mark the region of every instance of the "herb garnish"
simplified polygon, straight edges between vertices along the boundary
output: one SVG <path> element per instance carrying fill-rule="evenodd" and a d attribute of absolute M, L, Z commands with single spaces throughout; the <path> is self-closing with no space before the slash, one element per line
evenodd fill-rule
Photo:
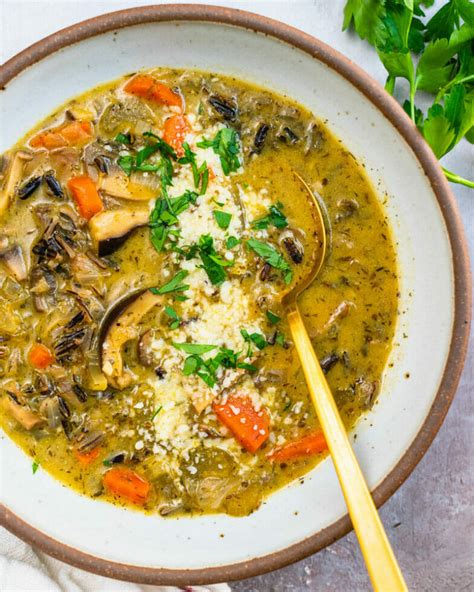
<path fill-rule="evenodd" d="M 187 290 L 190 286 L 181 283 L 185 277 L 187 277 L 188 273 L 185 269 L 177 273 L 171 280 L 159 288 L 150 288 L 150 291 L 154 294 L 165 294 L 173 292 L 182 292 Z"/>
<path fill-rule="evenodd" d="M 280 317 L 269 310 L 267 310 L 266 313 L 266 315 L 271 324 L 277 324 L 281 319 L 281 317 Z"/>
<path fill-rule="evenodd" d="M 131 144 L 131 136 L 128 132 L 128 134 L 119 133 L 115 138 L 115 141 L 124 144 Z"/>
<path fill-rule="evenodd" d="M 164 311 L 171 319 L 169 326 L 171 330 L 177 329 L 180 325 L 181 320 L 179 316 L 173 308 L 169 306 L 164 307 Z"/>
<path fill-rule="evenodd" d="M 232 218 L 232 214 L 219 210 L 213 210 L 213 214 L 217 224 L 221 229 L 226 230 L 227 230 L 230 224 Z"/>
<path fill-rule="evenodd" d="M 234 236 L 229 236 L 226 241 L 226 247 L 229 249 L 231 249 L 241 243 L 241 240 L 237 238 Z"/>
<path fill-rule="evenodd" d="M 167 191 L 168 187 L 172 185 L 172 178 L 174 170 L 172 160 L 176 160 L 177 156 L 174 150 L 171 146 L 158 136 L 151 132 L 145 132 L 142 136 L 156 140 L 156 142 L 149 144 L 139 151 L 134 155 L 128 155 L 119 157 L 117 163 L 128 176 L 137 171 L 146 172 L 156 172 L 160 175 L 161 181 L 161 194 L 166 199 L 168 195 Z M 159 150 L 161 157 L 160 161 L 155 164 L 144 162 Z"/>
<path fill-rule="evenodd" d="M 190 164 L 192 169 L 194 184 L 196 189 L 198 189 L 200 185 L 199 195 L 205 194 L 208 185 L 209 177 L 209 169 L 205 160 L 198 168 L 196 161 L 196 154 L 191 149 L 188 143 L 184 142 L 183 144 L 184 156 L 178 159 L 178 163 L 183 164 Z"/>
<path fill-rule="evenodd" d="M 206 272 L 210 280 L 213 285 L 220 285 L 227 277 L 225 270 L 225 268 L 233 265 L 234 261 L 227 261 L 216 252 L 212 236 L 208 234 L 201 236 L 197 245 L 197 254 L 198 252 L 202 262 L 202 267 Z M 191 248 L 193 255 L 196 250 L 195 245 Z"/>
<path fill-rule="evenodd" d="M 181 196 L 173 198 L 167 196 L 157 199 L 150 215 L 151 241 L 156 250 L 159 252 L 163 250 L 165 245 L 166 239 L 171 235 L 177 235 L 179 231 L 169 228 L 178 223 L 178 216 L 188 208 L 191 204 L 195 204 L 198 196 L 195 192 L 187 190 Z"/>
<path fill-rule="evenodd" d="M 33 461 L 32 466 L 32 470 L 33 476 L 36 473 L 40 465 L 39 464 L 37 461 Z"/>
<path fill-rule="evenodd" d="M 252 222 L 252 226 L 257 229 L 266 229 L 270 226 L 274 226 L 280 229 L 284 228 L 288 226 L 288 221 L 286 217 L 282 211 L 283 207 L 282 203 L 276 203 L 278 204 L 271 205 L 269 209 L 269 214 Z"/>
<path fill-rule="evenodd" d="M 202 354 L 207 353 L 213 350 L 218 346 L 213 345 L 190 343 L 179 343 L 173 342 L 173 346 L 177 349 L 184 351 L 184 353 L 201 355 Z"/>
<path fill-rule="evenodd" d="M 203 137 L 202 141 L 197 143 L 197 146 L 203 148 L 212 148 L 214 152 L 219 156 L 223 172 L 227 175 L 238 170 L 241 165 L 239 157 L 240 147 L 239 137 L 236 131 L 231 128 L 223 128 L 217 132 L 216 136 L 211 141 Z"/>
<path fill-rule="evenodd" d="M 247 242 L 248 247 L 265 260 L 269 265 L 282 272 L 284 281 L 287 284 L 291 283 L 293 277 L 293 273 L 289 264 L 275 247 L 267 243 L 251 238 Z"/>
<path fill-rule="evenodd" d="M 267 346 L 267 342 L 264 336 L 260 333 L 254 332 L 250 334 L 248 332 L 246 329 L 241 329 L 240 332 L 242 336 L 246 342 L 255 344 L 258 349 L 261 350 Z M 248 356 L 251 355 L 251 351 L 249 351 Z"/>
<path fill-rule="evenodd" d="M 228 348 L 220 347 L 218 352 L 214 357 L 204 360 L 199 353 L 199 348 L 209 348 L 215 349 L 218 346 L 209 346 L 197 344 L 173 344 L 175 347 L 180 345 L 179 349 L 190 352 L 189 346 L 197 346 L 196 351 L 186 358 L 183 368 L 183 373 L 185 376 L 194 375 L 198 376 L 211 388 L 217 383 L 217 370 L 221 367 L 228 369 L 243 369 L 254 373 L 257 369 L 254 365 L 247 363 L 238 361 L 239 354 Z M 204 351 L 200 353 L 206 353 L 213 350 L 207 349 Z M 187 350 L 184 350 L 183 345 L 188 346 Z"/>
<path fill-rule="evenodd" d="M 163 408 L 160 404 L 153 414 L 151 418 L 151 420 L 152 422 L 159 413 L 160 413 Z"/>
<path fill-rule="evenodd" d="M 472 42 L 474 35 L 474 20 L 472 4 L 467 0 L 451 0 L 441 7 L 428 22 L 423 22 L 424 13 L 420 5 L 431 6 L 433 0 L 379 0 L 375 2 L 364 0 L 348 0 L 345 5 L 343 29 L 347 29 L 352 22 L 357 34 L 374 46 L 388 73 L 385 89 L 393 95 L 397 78 L 405 78 L 409 84 L 408 98 L 403 106 L 434 151 L 435 155 L 440 158 L 453 149 L 463 137 L 474 143 L 474 104 Z M 417 91 L 425 91 L 436 96 L 432 105 L 426 115 L 414 104 Z M 463 178 L 443 168 L 448 180 L 474 188 L 474 182 Z M 412 54 L 419 56 L 416 66 Z"/>

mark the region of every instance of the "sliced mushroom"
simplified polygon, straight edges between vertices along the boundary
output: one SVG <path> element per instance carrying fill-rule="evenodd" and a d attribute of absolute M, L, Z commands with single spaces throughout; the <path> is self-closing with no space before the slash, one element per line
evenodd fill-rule
<path fill-rule="evenodd" d="M 50 269 L 45 266 L 34 266 L 30 275 L 30 291 L 33 295 L 33 300 L 36 310 L 40 312 L 46 312 L 54 306 L 56 302 L 56 298 L 57 282 L 54 274 Z"/>
<path fill-rule="evenodd" d="M 105 210 L 95 215 L 90 221 L 89 226 L 91 235 L 97 246 L 99 256 L 102 257 L 109 255 L 119 248 L 136 228 L 146 225 L 149 219 L 149 210 L 144 208 L 142 209 L 131 210 L 126 208 L 121 208 L 114 210 Z"/>
<path fill-rule="evenodd" d="M 28 274 L 26 264 L 21 246 L 15 245 L 0 252 L 0 260 L 3 261 L 11 274 L 17 281 L 22 281 L 26 279 Z"/>
<path fill-rule="evenodd" d="M 139 333 L 138 322 L 155 306 L 162 303 L 163 299 L 161 295 L 153 294 L 149 289 L 137 295 L 133 295 L 117 302 L 105 316 L 101 329 L 102 338 L 99 344 L 102 366 L 102 370 L 111 386 L 122 389 L 129 385 L 132 380 L 132 375 L 124 369 L 122 354 L 122 348 L 125 343 L 138 337 Z"/>
<path fill-rule="evenodd" d="M 27 430 L 31 430 L 45 423 L 45 420 L 38 414 L 34 412 L 26 406 L 21 405 L 9 398 L 6 402 L 7 409 L 15 420 L 19 423 Z"/>
<path fill-rule="evenodd" d="M 112 175 L 104 176 L 99 180 L 99 186 L 100 190 L 113 197 L 134 201 L 148 201 L 156 196 L 156 191 L 152 188 L 148 186 L 134 182 L 124 174 L 117 173 Z"/>
<path fill-rule="evenodd" d="M 153 352 L 151 348 L 151 344 L 153 340 L 153 334 L 152 330 L 149 330 L 144 333 L 141 336 L 138 343 L 138 358 L 141 364 L 146 367 L 149 367 L 153 365 L 154 359 Z"/>
<path fill-rule="evenodd" d="M 6 180 L 2 190 L 0 190 L 0 218 L 6 210 L 21 178 L 23 168 L 25 161 L 31 160 L 33 156 L 26 152 L 19 151 L 15 155 L 12 160 L 9 171 L 6 176 Z"/>

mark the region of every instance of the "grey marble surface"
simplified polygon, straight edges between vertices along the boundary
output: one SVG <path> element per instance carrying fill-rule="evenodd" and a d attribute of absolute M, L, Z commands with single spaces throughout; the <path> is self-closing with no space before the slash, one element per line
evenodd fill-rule
<path fill-rule="evenodd" d="M 473 469 L 474 437 L 473 422 L 474 352 L 472 338 L 469 354 L 455 400 L 433 445 L 407 481 L 380 511 L 382 517 L 411 591 L 449 592 L 474 591 L 474 473 Z M 303 561 L 273 573 L 232 584 L 233 592 L 271 592 L 321 590 L 358 592 L 371 589 L 355 537 L 352 533 L 325 550 Z M 74 22 L 112 10 L 153 3 L 146 0 L 81 0 L 0 0 L 0 62 L 4 61 L 26 46 L 55 31 Z M 322 39 L 352 59 L 379 81 L 384 82 L 385 72 L 373 50 L 352 35 L 340 32 L 344 0 L 217 1 L 213 3 L 251 10 L 284 21 Z M 474 192 L 460 186 L 452 186 L 464 222 L 472 259 L 474 252 Z M 443 160 L 446 167 L 466 177 L 474 177 L 472 148 L 465 142 Z M 19 28 L 17 23 L 27 23 Z"/>

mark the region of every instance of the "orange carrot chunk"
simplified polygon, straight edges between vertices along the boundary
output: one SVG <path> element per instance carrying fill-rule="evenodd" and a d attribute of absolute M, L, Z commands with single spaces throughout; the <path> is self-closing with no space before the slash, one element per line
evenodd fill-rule
<path fill-rule="evenodd" d="M 213 408 L 214 412 L 223 425 L 225 425 L 244 448 L 248 451 L 253 453 L 257 451 L 267 439 L 269 435 L 270 420 L 267 412 L 263 407 L 258 411 L 256 411 L 250 398 L 230 395 L 224 403 L 213 403 Z"/>
<path fill-rule="evenodd" d="M 296 441 L 290 442 L 275 450 L 268 455 L 269 460 L 277 462 L 283 462 L 317 454 L 328 450 L 327 443 L 321 430 L 308 435 Z"/>
<path fill-rule="evenodd" d="M 163 104 L 170 106 L 176 106 L 182 109 L 182 101 L 181 96 L 174 92 L 168 87 L 161 83 L 157 82 L 151 89 L 151 99 L 158 103 Z"/>
<path fill-rule="evenodd" d="M 184 151 L 182 146 L 188 131 L 188 124 L 186 118 L 181 115 L 174 115 L 166 119 L 164 126 L 163 137 L 164 141 L 173 147 L 179 157 L 183 155 Z"/>
<path fill-rule="evenodd" d="M 149 482 L 129 468 L 123 467 L 113 468 L 106 472 L 103 478 L 103 483 L 106 489 L 112 494 L 126 499 L 136 504 L 144 504 L 148 497 L 151 486 Z"/>
<path fill-rule="evenodd" d="M 129 93 L 142 98 L 147 98 L 155 82 L 151 76 L 145 75 L 136 75 L 128 81 L 124 88 L 125 92 Z"/>
<path fill-rule="evenodd" d="M 46 346 L 40 343 L 35 343 L 30 349 L 28 354 L 28 358 L 29 362 L 34 368 L 39 369 L 46 369 L 54 360 L 54 356 Z"/>
<path fill-rule="evenodd" d="M 81 144 L 87 141 L 93 135 L 93 129 L 90 122 L 82 121 L 74 121 L 59 127 L 41 132 L 35 136 L 30 141 L 30 145 L 34 148 L 45 148 L 50 150 L 67 146 Z"/>
<path fill-rule="evenodd" d="M 87 452 L 82 452 L 76 449 L 75 448 L 74 453 L 78 461 L 81 466 L 86 467 L 93 463 L 93 461 L 97 459 L 101 451 L 101 447 L 99 446 Z"/>
<path fill-rule="evenodd" d="M 168 106 L 177 106 L 182 108 L 182 100 L 180 96 L 164 84 L 154 80 L 151 76 L 145 75 L 137 75 L 128 82 L 127 83 L 124 88 L 125 92 L 144 99 Z"/>
<path fill-rule="evenodd" d="M 70 179 L 67 184 L 76 203 L 81 215 L 88 220 L 97 213 L 103 210 L 103 204 L 101 198 L 93 181 L 88 176 L 79 176 Z"/>

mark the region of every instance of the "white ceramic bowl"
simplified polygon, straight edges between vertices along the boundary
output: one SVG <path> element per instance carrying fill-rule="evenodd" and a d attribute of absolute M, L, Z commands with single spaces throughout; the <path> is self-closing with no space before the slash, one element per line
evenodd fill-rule
<path fill-rule="evenodd" d="M 396 240 L 400 273 L 400 315 L 391 360 L 393 367 L 387 367 L 378 404 L 358 425 L 355 450 L 378 505 L 387 499 L 403 481 L 423 455 L 437 431 L 452 399 L 461 369 L 467 341 L 470 279 L 465 243 L 454 201 L 434 156 L 399 106 L 360 69 L 322 43 L 283 24 L 243 12 L 202 6 L 170 5 L 122 11 L 81 23 L 41 41 L 0 67 L 0 106 L 2 117 L 0 152 L 9 147 L 34 124 L 66 100 L 91 87 L 133 71 L 154 66 L 196 68 L 233 75 L 285 93 L 307 106 L 330 127 L 365 167 L 385 204 Z M 30 459 L 5 436 L 0 439 L 2 523 L 14 533 L 64 561 L 113 577 L 151 583 L 200 583 L 247 577 L 282 566 L 314 552 L 348 531 L 350 525 L 330 458 L 323 462 L 299 484 L 290 486 L 271 496 L 259 510 L 248 517 L 210 516 L 172 520 L 125 510 L 78 495 L 41 470 L 33 477 Z"/>

